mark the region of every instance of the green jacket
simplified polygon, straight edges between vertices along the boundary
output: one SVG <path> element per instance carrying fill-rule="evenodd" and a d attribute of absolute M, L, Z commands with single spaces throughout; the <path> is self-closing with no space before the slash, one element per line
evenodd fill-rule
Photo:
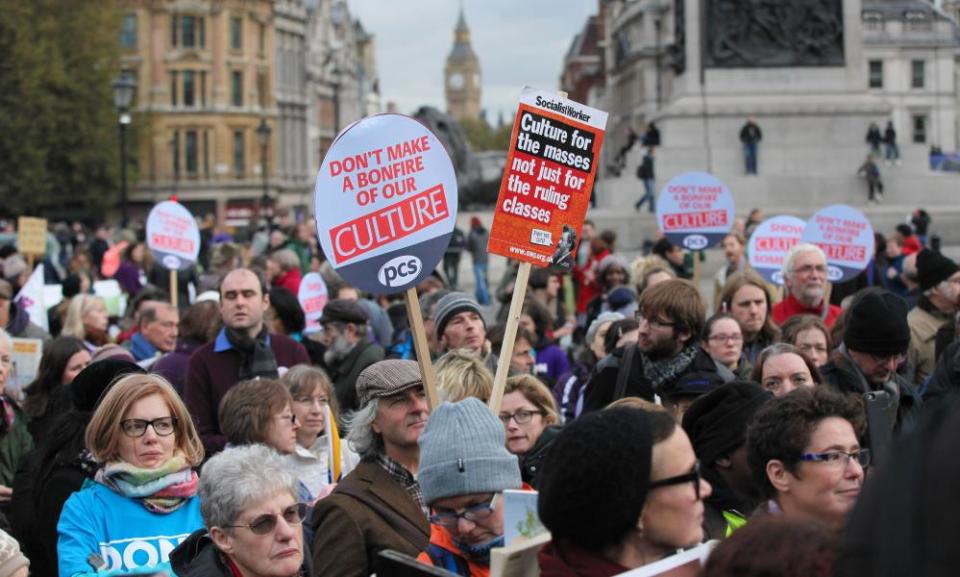
<path fill-rule="evenodd" d="M 0 484 L 8 487 L 12 486 L 14 476 L 22 458 L 33 449 L 33 440 L 27 429 L 28 418 L 11 399 L 7 398 L 7 402 L 13 406 L 15 418 L 11 429 L 0 435 Z"/>

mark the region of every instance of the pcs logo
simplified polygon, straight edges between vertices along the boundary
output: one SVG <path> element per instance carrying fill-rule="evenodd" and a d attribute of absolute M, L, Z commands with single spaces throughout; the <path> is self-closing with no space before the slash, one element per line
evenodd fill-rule
<path fill-rule="evenodd" d="M 422 269 L 422 262 L 418 257 L 410 255 L 404 255 L 392 259 L 380 267 L 377 277 L 380 284 L 390 288 L 401 286 L 412 280 L 419 274 Z"/>

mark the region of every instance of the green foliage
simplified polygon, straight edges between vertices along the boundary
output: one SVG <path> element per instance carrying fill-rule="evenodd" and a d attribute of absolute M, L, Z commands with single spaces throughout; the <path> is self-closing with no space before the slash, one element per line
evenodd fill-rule
<path fill-rule="evenodd" d="M 499 150 L 506 151 L 508 147 L 512 126 L 507 126 L 496 129 L 493 128 L 483 120 L 472 118 L 466 118 L 459 122 L 473 150 L 478 152 L 483 151 Z"/>
<path fill-rule="evenodd" d="M 75 209 L 92 217 L 118 197 L 120 171 L 117 114 L 113 104 L 111 84 L 119 69 L 119 14 L 112 0 L 0 0 L 0 176 L 0 214 L 66 214 Z M 134 157 L 136 139 L 131 135 L 128 147 Z"/>

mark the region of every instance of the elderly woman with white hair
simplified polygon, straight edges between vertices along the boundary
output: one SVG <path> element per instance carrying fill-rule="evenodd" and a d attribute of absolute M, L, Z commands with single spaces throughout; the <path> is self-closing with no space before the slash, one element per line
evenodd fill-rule
<path fill-rule="evenodd" d="M 211 458 L 203 467 L 199 490 L 204 528 L 194 532 L 170 554 L 172 568 L 179 577 L 210 577 L 214 576 L 277 577 L 310 576 L 312 572 L 311 558 L 303 538 L 302 520 L 306 512 L 306 505 L 298 501 L 298 481 L 275 451 L 264 445 L 256 444 L 229 448 Z"/>

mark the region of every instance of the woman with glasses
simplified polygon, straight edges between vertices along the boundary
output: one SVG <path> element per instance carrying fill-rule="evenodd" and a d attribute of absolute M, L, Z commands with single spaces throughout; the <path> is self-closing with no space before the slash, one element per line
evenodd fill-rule
<path fill-rule="evenodd" d="M 707 320 L 702 333 L 702 346 L 709 356 L 716 362 L 730 369 L 740 380 L 749 380 L 753 367 L 743 353 L 743 337 L 739 323 L 730 315 L 725 313 L 718 313 Z"/>
<path fill-rule="evenodd" d="M 58 525 L 58 543 L 59 575 L 63 577 L 109 571 L 121 574 L 149 570 L 159 572 L 169 571 L 168 554 L 179 542 L 202 525 L 197 488 L 197 475 L 192 469 L 203 460 L 203 447 L 188 411 L 171 385 L 160 376 L 147 374 L 130 374 L 122 378 L 107 391 L 86 428 L 86 447 L 99 466 L 93 483 L 73 494 L 65 503 Z"/>
<path fill-rule="evenodd" d="M 795 346 L 810 359 L 819 368 L 828 362 L 830 353 L 833 347 L 830 332 L 820 318 L 813 315 L 799 315 L 790 318 L 782 327 L 782 342 Z"/>
<path fill-rule="evenodd" d="M 841 530 L 860 493 L 864 478 L 864 470 L 871 463 L 869 450 L 861 447 L 859 441 L 865 431 L 865 419 L 860 399 L 836 393 L 824 386 L 813 389 L 801 388 L 769 402 L 759 409 L 747 431 L 748 461 L 762 497 L 768 501 L 756 514 L 780 514 L 814 520 L 837 532 Z"/>
<path fill-rule="evenodd" d="M 309 365 L 296 365 L 284 374 L 281 381 L 288 389 L 293 401 L 291 406 L 300 426 L 296 431 L 296 443 L 293 453 L 286 456 L 286 460 L 313 497 L 327 494 L 340 479 L 353 470 L 359 462 L 359 457 L 340 436 L 338 425 L 339 410 L 331 381 L 323 370 Z"/>
<path fill-rule="evenodd" d="M 810 388 L 815 387 L 823 382 L 819 371 L 811 359 L 794 346 L 786 343 L 778 343 L 763 350 L 754 366 L 750 380 L 758 383 L 776 396 L 783 396 L 798 388 Z"/>
<path fill-rule="evenodd" d="M 527 374 L 508 378 L 504 392 L 499 417 L 505 428 L 507 450 L 519 458 L 522 480 L 535 488 L 539 486 L 538 478 L 543 461 L 547 454 L 552 443 L 559 433 L 559 419 L 554 397 L 548 388 L 535 377 Z"/>
<path fill-rule="evenodd" d="M 170 554 L 173 570 L 181 577 L 231 577 L 239 575 L 246 577 L 281 577 L 310 576 L 312 572 L 311 558 L 303 535 L 302 522 L 306 514 L 306 506 L 298 501 L 298 481 L 275 452 L 262 445 L 230 447 L 213 457 L 203 466 L 200 493 L 204 528 L 197 530 Z"/>
<path fill-rule="evenodd" d="M 538 503 L 539 516 L 552 535 L 552 540 L 539 554 L 541 577 L 564 577 L 572 575 L 611 576 L 661 560 L 680 549 L 699 544 L 703 538 L 704 499 L 711 495 L 711 485 L 701 478 L 696 457 L 686 434 L 668 413 L 661 411 L 648 412 L 628 407 L 618 407 L 590 413 L 567 425 L 557 438 L 545 462 Z"/>

